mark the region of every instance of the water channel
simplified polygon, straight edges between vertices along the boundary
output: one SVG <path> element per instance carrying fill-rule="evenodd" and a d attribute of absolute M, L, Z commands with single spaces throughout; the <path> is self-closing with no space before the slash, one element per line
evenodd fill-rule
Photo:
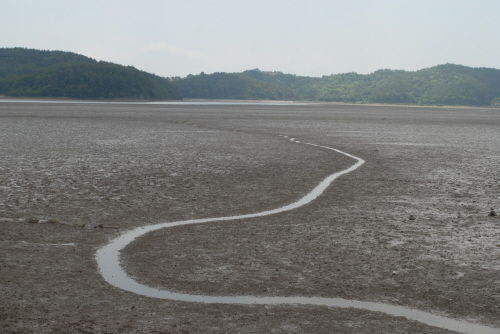
<path fill-rule="evenodd" d="M 114 239 L 108 244 L 98 250 L 96 257 L 100 272 L 105 280 L 115 287 L 141 295 L 149 297 L 189 302 L 227 304 L 257 304 L 268 305 L 287 304 L 314 305 L 344 308 L 354 308 L 385 313 L 394 316 L 400 316 L 429 325 L 462 333 L 487 334 L 500 334 L 500 329 L 492 328 L 485 326 L 436 315 L 431 313 L 396 305 L 335 298 L 309 297 L 268 297 L 246 296 L 215 296 L 193 295 L 186 293 L 177 293 L 166 290 L 161 290 L 138 283 L 130 277 L 120 265 L 120 251 L 137 238 L 151 232 L 161 229 L 184 225 L 245 219 L 271 215 L 295 209 L 309 203 L 321 195 L 332 182 L 339 177 L 355 170 L 364 164 L 364 160 L 345 152 L 330 147 L 309 143 L 302 143 L 292 138 L 288 138 L 293 142 L 313 146 L 332 151 L 345 155 L 356 161 L 351 167 L 328 176 L 322 181 L 309 193 L 294 203 L 276 209 L 250 214 L 233 216 L 197 219 L 156 224 L 137 228 L 127 232 Z"/>

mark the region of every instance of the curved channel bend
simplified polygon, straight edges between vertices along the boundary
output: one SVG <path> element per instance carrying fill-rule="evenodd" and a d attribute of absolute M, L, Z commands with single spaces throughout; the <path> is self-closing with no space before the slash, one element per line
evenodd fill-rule
<path fill-rule="evenodd" d="M 310 143 L 301 143 L 308 145 L 334 151 L 354 159 L 356 163 L 348 168 L 330 175 L 323 180 L 309 193 L 297 201 L 279 208 L 256 213 L 233 216 L 196 219 L 173 222 L 168 222 L 136 228 L 117 237 L 97 251 L 96 258 L 101 275 L 109 284 L 124 290 L 148 297 L 191 302 L 226 304 L 260 304 L 264 305 L 287 304 L 315 305 L 333 307 L 365 309 L 363 310 L 382 312 L 394 316 L 402 316 L 429 325 L 462 333 L 487 334 L 500 334 L 500 330 L 476 324 L 435 315 L 430 313 L 401 306 L 379 303 L 343 299 L 339 298 L 307 297 L 268 297 L 246 296 L 215 296 L 193 295 L 185 293 L 179 293 L 153 288 L 139 283 L 130 277 L 120 265 L 120 251 L 137 238 L 146 234 L 160 229 L 184 225 L 236 220 L 266 216 L 275 214 L 295 209 L 309 203 L 321 195 L 332 182 L 339 177 L 355 170 L 361 166 L 365 161 L 358 157 L 334 148 Z M 300 143 L 300 141 L 290 138 L 291 142 Z"/>

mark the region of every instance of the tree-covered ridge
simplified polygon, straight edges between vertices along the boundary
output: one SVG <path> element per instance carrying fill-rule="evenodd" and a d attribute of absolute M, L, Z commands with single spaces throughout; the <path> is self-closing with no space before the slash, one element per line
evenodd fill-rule
<path fill-rule="evenodd" d="M 413 72 L 409 71 L 384 69 L 365 75 L 354 73 L 348 73 L 325 76 L 321 78 L 304 77 L 278 72 L 264 72 L 257 69 L 238 73 L 222 73 L 191 75 L 185 78 L 175 78 L 183 97 L 219 99 L 229 98 L 242 99 L 275 99 L 350 102 L 348 103 L 401 103 L 431 105 L 468 105 L 479 106 L 494 105 L 493 100 L 500 97 L 500 70 L 488 68 L 472 68 L 460 65 L 446 64 Z M 281 92 L 278 87 L 287 90 Z"/>
<path fill-rule="evenodd" d="M 323 78 L 322 82 L 317 87 L 317 100 L 330 101 L 390 103 L 430 104 L 465 105 L 483 106 L 492 104 L 493 99 L 500 96 L 500 70 L 482 68 L 476 69 L 458 65 L 446 64 L 414 72 L 389 70 L 380 70 L 368 75 L 359 75 L 354 73 L 328 76 Z"/>
<path fill-rule="evenodd" d="M 159 100 L 188 98 L 211 99 L 288 100 L 330 101 L 356 103 L 391 103 L 431 105 L 445 105 L 500 106 L 500 70 L 489 68 L 474 68 L 451 64 L 440 65 L 413 72 L 409 71 L 382 69 L 366 75 L 354 73 L 348 73 L 317 77 L 308 77 L 269 71 L 250 70 L 239 73 L 221 73 L 190 75 L 184 78 L 179 77 L 168 79 L 138 70 L 134 68 L 96 60 L 70 52 L 56 51 L 45 51 L 21 48 L 0 48 L 0 95 L 43 97 L 64 97 L 84 99 L 132 99 Z"/>
<path fill-rule="evenodd" d="M 19 48 L 0 48 L 0 94 L 11 96 L 48 97 L 63 97 L 85 99 L 115 99 L 120 98 L 150 100 L 181 99 L 176 86 L 169 79 L 160 77 L 134 68 L 96 60 L 69 52 L 55 51 L 43 51 Z"/>
<path fill-rule="evenodd" d="M 59 51 L 46 51 L 22 48 L 0 48 L 0 78 L 16 77 L 22 75 L 29 74 L 41 69 L 56 65 L 76 63 L 94 63 L 95 60 L 75 53 Z"/>
<path fill-rule="evenodd" d="M 285 73 L 274 71 L 276 72 L 261 71 L 257 69 L 245 71 L 244 70 L 243 74 L 258 80 L 289 88 L 291 89 L 299 95 L 299 99 L 304 100 L 315 100 L 315 92 L 312 88 L 316 82 L 320 81 L 320 78 L 301 76 L 297 76 L 293 74 L 283 74 Z"/>
<path fill-rule="evenodd" d="M 181 94 L 185 98 L 216 99 L 245 99 L 260 100 L 264 99 L 273 100 L 296 100 L 300 97 L 297 92 L 283 85 L 276 84 L 256 79 L 241 73 L 215 73 L 208 75 L 202 73 L 198 75 L 190 75 L 182 79 L 174 77 L 174 81 L 177 85 Z"/>

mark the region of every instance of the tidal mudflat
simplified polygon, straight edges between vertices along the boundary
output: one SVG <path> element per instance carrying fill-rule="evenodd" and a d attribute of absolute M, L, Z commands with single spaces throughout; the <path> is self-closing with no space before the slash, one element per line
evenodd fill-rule
<path fill-rule="evenodd" d="M 0 246 L 5 257 L 1 269 L 2 292 L 1 321 L 6 332 L 149 332 L 172 333 L 338 332 L 447 333 L 452 332 L 403 318 L 363 310 L 330 308 L 320 306 L 203 304 L 148 298 L 115 288 L 101 278 L 94 253 L 113 238 L 130 229 L 163 222 L 247 214 L 276 208 L 299 200 L 327 175 L 353 165 L 351 158 L 319 148 L 290 142 L 285 136 L 346 151 L 367 161 L 361 168 L 338 179 L 319 198 L 304 207 L 270 216 L 169 228 L 143 236 L 122 250 L 122 266 L 136 282 L 181 293 L 220 296 L 292 296 L 341 298 L 399 305 L 500 328 L 500 218 L 487 216 L 492 207 L 500 212 L 500 145 L 500 113 L 494 109 L 447 108 L 335 105 L 157 105 L 0 103 L 0 170 Z M 40 219 L 41 223 L 25 223 L 28 218 Z"/>

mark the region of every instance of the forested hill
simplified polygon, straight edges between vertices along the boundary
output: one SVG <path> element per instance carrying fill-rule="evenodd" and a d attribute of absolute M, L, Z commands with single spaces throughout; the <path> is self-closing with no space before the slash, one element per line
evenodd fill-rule
<path fill-rule="evenodd" d="M 138 70 L 133 67 L 98 61 L 75 53 L 59 51 L 45 51 L 21 48 L 0 48 L 0 95 L 31 97 L 64 97 L 82 99 L 129 99 L 154 100 L 181 99 L 177 86 L 168 79 Z"/>
<path fill-rule="evenodd" d="M 395 104 L 500 106 L 500 70 L 489 68 L 474 68 L 451 64 L 440 65 L 416 71 L 391 70 L 385 69 L 364 75 L 355 73 L 338 74 L 320 77 L 308 77 L 278 72 L 261 71 L 257 69 L 236 73 L 221 73 L 190 75 L 184 78 L 177 77 L 170 79 L 157 76 L 131 67 L 96 60 L 70 52 L 56 51 L 45 51 L 21 48 L 0 48 L 0 95 L 32 97 L 64 97 L 82 99 L 117 99 L 162 100 L 189 98 L 211 99 L 284 100 L 329 101 L 356 103 L 384 103 Z"/>
<path fill-rule="evenodd" d="M 383 103 L 404 103 L 430 105 L 461 105 L 484 106 L 491 105 L 493 100 L 500 97 L 500 70 L 488 68 L 472 68 L 464 66 L 451 64 L 445 64 L 413 72 L 390 70 L 380 70 L 367 75 L 360 75 L 353 73 L 334 75 L 322 78 L 322 82 L 318 86 L 317 99 L 327 101 L 339 101 L 352 102 L 357 101 Z"/>
<path fill-rule="evenodd" d="M 474 68 L 451 64 L 445 64 L 413 72 L 400 70 L 381 70 L 365 75 L 354 73 L 337 74 L 318 78 L 297 76 L 278 72 L 264 72 L 257 69 L 238 73 L 222 73 L 190 75 L 185 78 L 174 78 L 182 96 L 188 98 L 231 99 L 273 99 L 296 100 L 332 101 L 355 103 L 390 103 L 403 104 L 488 106 L 500 101 L 500 70 L 489 68 Z"/>
<path fill-rule="evenodd" d="M 284 85 L 254 78 L 243 73 L 215 73 L 208 75 L 202 73 L 198 75 L 190 75 L 183 79 L 178 78 L 174 78 L 174 83 L 176 83 L 183 98 L 216 99 L 241 99 L 264 100 L 297 100 L 302 98 L 298 91 Z"/>

